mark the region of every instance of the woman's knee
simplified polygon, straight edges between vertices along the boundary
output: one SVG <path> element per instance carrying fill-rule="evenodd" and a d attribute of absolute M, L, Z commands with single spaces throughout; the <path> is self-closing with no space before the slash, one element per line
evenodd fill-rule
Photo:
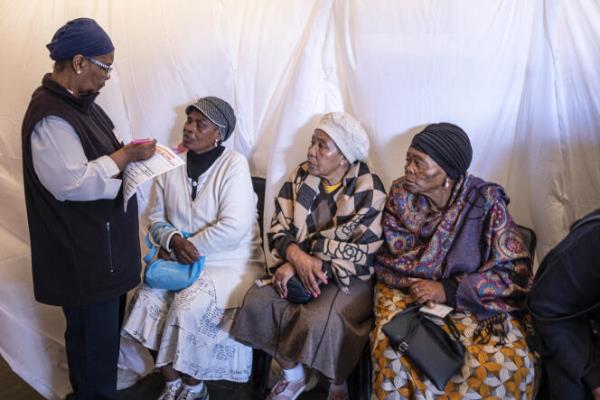
<path fill-rule="evenodd" d="M 270 286 L 267 286 L 259 288 L 257 287 L 252 287 L 247 293 L 244 298 L 242 309 L 247 310 L 253 310 L 257 309 L 262 310 L 266 310 L 269 306 L 275 299 L 274 295 L 274 289 Z"/>

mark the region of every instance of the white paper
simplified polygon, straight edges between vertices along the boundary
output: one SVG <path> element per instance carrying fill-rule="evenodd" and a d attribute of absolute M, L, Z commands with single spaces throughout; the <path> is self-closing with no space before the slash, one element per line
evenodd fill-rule
<path fill-rule="evenodd" d="M 123 174 L 123 184 L 124 210 L 126 211 L 129 199 L 136 193 L 138 187 L 147 181 L 157 176 L 184 164 L 184 162 L 177 154 L 167 147 L 157 144 L 155 154 L 147 160 L 132 162 L 128 164 Z"/>
<path fill-rule="evenodd" d="M 259 279 L 255 280 L 255 282 L 256 286 L 260 288 L 261 287 L 271 284 L 272 284 L 272 279 L 268 278 L 269 279 Z"/>
<path fill-rule="evenodd" d="M 432 307 L 424 306 L 419 309 L 420 313 L 421 312 L 441 318 L 443 318 L 450 313 L 453 309 L 453 308 L 446 305 L 440 304 L 436 304 Z"/>

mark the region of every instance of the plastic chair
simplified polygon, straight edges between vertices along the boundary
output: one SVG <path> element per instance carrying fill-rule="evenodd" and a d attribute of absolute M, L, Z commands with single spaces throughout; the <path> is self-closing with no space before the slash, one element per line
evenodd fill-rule
<path fill-rule="evenodd" d="M 264 203 L 265 194 L 266 182 L 265 178 L 259 177 L 252 177 L 252 183 L 254 191 L 256 194 L 258 199 L 257 204 L 258 220 L 261 236 L 261 240 L 263 237 L 263 231 Z"/>
<path fill-rule="evenodd" d="M 521 225 L 517 225 L 525 241 L 525 243 L 531 255 L 532 264 L 534 259 L 536 249 L 537 241 L 537 237 L 534 231 L 530 228 Z"/>
<path fill-rule="evenodd" d="M 369 400 L 372 391 L 371 370 L 371 354 L 369 341 L 364 348 L 358 364 L 357 364 L 349 377 L 347 382 L 348 386 L 350 400 Z"/>
<path fill-rule="evenodd" d="M 253 349 L 253 358 L 251 378 L 255 391 L 261 395 L 265 395 L 268 389 L 268 382 L 270 367 L 272 359 L 270 355 L 259 349 Z M 259 177 L 252 177 L 253 188 L 258 198 L 257 205 L 258 219 L 261 237 L 262 240 L 264 236 L 263 220 L 264 214 L 264 204 L 266 184 L 265 178 Z"/>

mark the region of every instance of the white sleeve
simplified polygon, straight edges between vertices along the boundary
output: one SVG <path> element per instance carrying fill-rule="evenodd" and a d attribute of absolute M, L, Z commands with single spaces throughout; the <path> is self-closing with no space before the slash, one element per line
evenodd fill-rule
<path fill-rule="evenodd" d="M 233 250 L 239 246 L 240 242 L 253 227 L 256 220 L 256 200 L 252 185 L 251 177 L 248 164 L 245 159 L 238 159 L 233 166 L 222 166 L 228 168 L 228 176 L 220 188 L 218 210 L 218 218 L 216 223 L 200 231 L 188 239 L 195 245 L 200 254 L 209 254 L 221 251 Z"/>
<path fill-rule="evenodd" d="M 86 158 L 80 140 L 73 127 L 62 118 L 54 116 L 47 116 L 35 125 L 31 137 L 31 147 L 34 170 L 43 186 L 58 200 L 85 201 L 104 199 L 114 199 L 118 193 L 121 185 L 121 180 L 114 178 L 120 171 L 115 162 L 108 156 L 103 156 L 91 161 Z"/>
<path fill-rule="evenodd" d="M 180 232 L 171 225 L 172 229 L 163 227 L 158 228 L 158 226 L 165 222 L 170 224 L 166 217 L 164 198 L 164 181 L 167 174 L 163 174 L 155 179 L 152 185 L 150 208 L 149 206 L 150 212 L 148 216 L 149 222 L 149 230 L 155 241 L 168 251 L 171 251 L 170 245 L 170 241 L 173 235 L 178 234 L 182 236 Z"/>

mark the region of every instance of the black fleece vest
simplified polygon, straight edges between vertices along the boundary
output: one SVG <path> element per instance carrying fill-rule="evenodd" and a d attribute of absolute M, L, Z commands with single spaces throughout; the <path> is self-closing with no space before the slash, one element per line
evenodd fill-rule
<path fill-rule="evenodd" d="M 118 296 L 138 285 L 140 275 L 140 252 L 138 232 L 137 202 L 135 196 L 129 201 L 127 212 L 123 212 L 123 201 L 121 191 L 115 199 L 90 201 L 59 201 L 41 184 L 34 170 L 31 149 L 31 134 L 36 124 L 45 117 L 52 115 L 64 119 L 72 126 L 79 137 L 85 154 L 89 161 L 110 154 L 122 146 L 113 134 L 113 124 L 103 110 L 94 102 L 96 95 L 91 96 L 75 97 L 46 75 L 40 87 L 34 92 L 23 121 L 22 134 L 23 169 L 25 196 L 31 245 L 32 265 L 35 299 L 43 303 L 62 306 L 76 306 L 100 302 Z"/>

